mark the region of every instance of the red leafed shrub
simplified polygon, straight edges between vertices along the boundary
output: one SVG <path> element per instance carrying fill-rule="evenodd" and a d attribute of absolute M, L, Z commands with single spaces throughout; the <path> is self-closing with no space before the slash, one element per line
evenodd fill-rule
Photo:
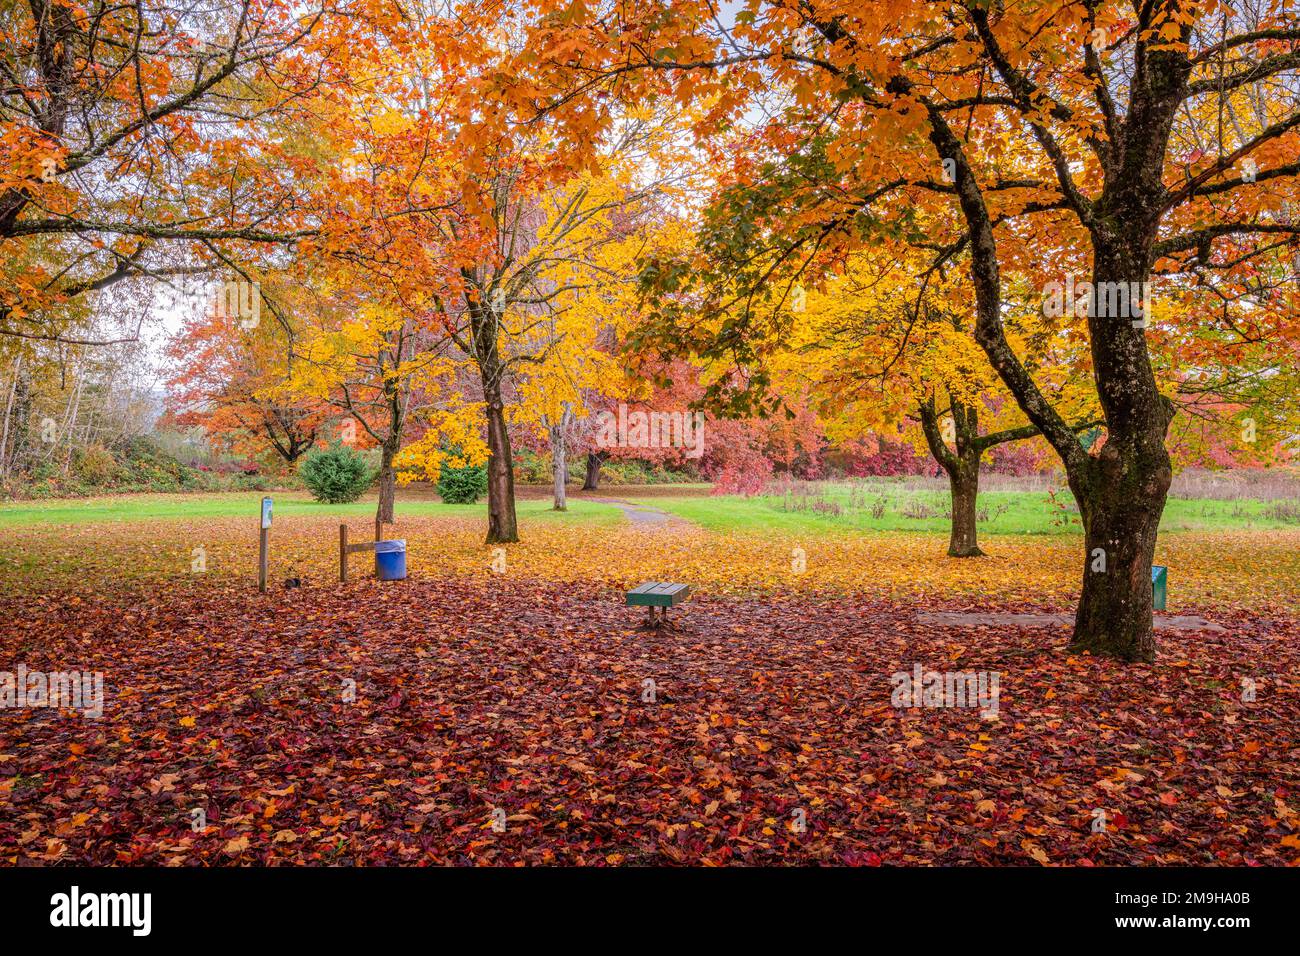
<path fill-rule="evenodd" d="M 999 444 L 990 449 L 985 459 L 989 471 L 1018 476 L 1027 476 L 1051 470 L 1055 461 L 1049 448 L 1043 440 L 1038 439 L 1030 441 L 1021 441 Z"/>
<path fill-rule="evenodd" d="M 773 466 L 771 461 L 758 452 L 751 449 L 745 449 L 731 454 L 719 472 L 715 475 L 712 495 L 732 494 L 752 497 L 762 492 L 773 472 Z"/>
<path fill-rule="evenodd" d="M 895 440 L 879 435 L 870 435 L 865 438 L 843 444 L 827 455 L 827 463 L 851 477 L 890 476 L 932 474 L 936 466 L 931 458 L 920 454 L 907 442 Z"/>

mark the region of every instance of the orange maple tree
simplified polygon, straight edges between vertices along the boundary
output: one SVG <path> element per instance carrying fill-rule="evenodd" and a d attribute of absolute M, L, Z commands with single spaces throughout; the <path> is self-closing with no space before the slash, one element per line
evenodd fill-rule
<path fill-rule="evenodd" d="M 1235 9 L 1221 2 L 1081 3 L 1064 0 L 1017 6 L 954 2 L 905 3 L 834 0 L 742 4 L 724 23 L 704 1 L 675 0 L 606 9 L 542 3 L 527 50 L 498 82 L 500 93 L 566 123 L 574 144 L 589 142 L 610 114 L 603 98 L 707 97 L 712 128 L 723 129 L 766 107 L 773 119 L 755 124 L 786 161 L 808 173 L 797 193 L 780 198 L 779 214 L 752 235 L 797 269 L 812 259 L 886 234 L 907 238 L 918 208 L 949 227 L 919 239 L 934 246 L 935 261 L 962 261 L 975 299 L 973 335 L 1010 394 L 1059 455 L 1083 518 L 1085 537 L 1074 647 L 1136 661 L 1154 658 L 1149 571 L 1172 468 L 1164 440 L 1176 406 L 1156 381 L 1152 345 L 1176 319 L 1159 313 L 1160 278 L 1210 271 L 1225 285 L 1281 255 L 1300 233 L 1291 211 L 1298 196 L 1300 106 L 1291 90 L 1300 61 L 1300 22 L 1295 11 L 1273 5 Z M 1055 317 L 1085 336 L 1108 436 L 1098 455 L 1089 455 L 1006 336 L 1001 317 L 1018 271 L 1041 304 L 1058 285 L 1079 293 Z M 1274 313 L 1294 343 L 1294 284 L 1287 285 L 1290 304 Z M 824 163 L 805 162 L 814 141 L 823 143 Z M 1184 150 L 1184 144 L 1209 132 L 1208 149 Z M 1209 321 L 1206 310 L 1191 310 L 1187 318 Z M 1263 104 L 1252 116 L 1242 108 L 1247 101 Z M 790 271 L 770 277 L 788 286 Z"/>

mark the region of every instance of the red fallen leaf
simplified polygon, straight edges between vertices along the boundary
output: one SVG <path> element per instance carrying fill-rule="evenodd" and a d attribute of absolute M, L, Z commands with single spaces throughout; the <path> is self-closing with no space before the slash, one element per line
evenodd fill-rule
<path fill-rule="evenodd" d="M 847 865 L 856 866 L 870 866 L 877 867 L 882 865 L 882 859 L 880 855 L 873 851 L 848 851 L 841 856 L 841 861 Z"/>
<path fill-rule="evenodd" d="M 651 656 L 643 639 L 626 639 L 626 610 L 597 585 L 449 579 L 408 581 L 380 605 L 370 601 L 371 582 L 270 595 L 214 585 L 101 594 L 51 610 L 20 594 L 0 636 L 0 653 L 41 642 L 51 655 L 82 658 L 114 675 L 113 723 L 76 746 L 111 749 L 113 760 L 71 761 L 68 724 L 0 710 L 0 844 L 14 861 L 135 865 L 483 863 L 757 865 L 774 863 L 927 864 L 1076 865 L 1292 863 L 1299 854 L 1291 828 L 1300 808 L 1278 767 L 1246 750 L 1247 743 L 1290 739 L 1300 721 L 1300 698 L 1262 685 L 1268 706 L 1242 709 L 1236 725 L 1222 720 L 1243 672 L 1291 672 L 1300 657 L 1300 621 L 1221 607 L 1212 612 L 1234 638 L 1164 634 L 1161 645 L 1189 667 L 1147 667 L 1137 681 L 1126 664 L 1058 653 L 1065 637 L 1054 628 L 983 628 L 979 637 L 916 622 L 915 608 L 892 600 L 769 594 L 740 601 L 701 596 L 680 628 L 659 633 Z M 994 727 L 964 709 L 899 709 L 890 704 L 890 673 L 951 659 L 960 639 L 962 668 L 1002 673 L 1001 721 Z M 190 830 L 193 807 L 208 807 L 210 826 L 238 828 L 219 840 Z M 204 734 L 176 734 L 178 715 L 204 713 Z M 512 819 L 505 838 L 493 833 L 485 801 Z M 655 705 L 641 699 L 646 676 L 666 690 Z M 356 700 L 340 700 L 343 677 L 357 680 Z M 1098 808 L 1106 810 L 1105 832 L 1087 832 Z"/>
<path fill-rule="evenodd" d="M 661 841 L 658 846 L 659 852 L 674 862 L 681 863 L 685 861 L 686 857 L 684 853 L 675 847 Z"/>

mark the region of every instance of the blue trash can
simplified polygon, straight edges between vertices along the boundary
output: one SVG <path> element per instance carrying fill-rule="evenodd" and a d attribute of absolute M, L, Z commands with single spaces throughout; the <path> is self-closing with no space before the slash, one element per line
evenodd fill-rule
<path fill-rule="evenodd" d="M 381 580 L 402 580 L 407 576 L 406 567 L 406 551 L 404 539 L 377 541 L 375 547 L 375 556 L 377 577 Z"/>

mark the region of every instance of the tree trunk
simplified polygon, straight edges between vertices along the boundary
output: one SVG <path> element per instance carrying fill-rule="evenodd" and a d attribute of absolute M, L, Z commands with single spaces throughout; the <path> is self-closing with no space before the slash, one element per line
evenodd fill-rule
<path fill-rule="evenodd" d="M 83 382 L 81 365 L 79 364 L 73 368 L 77 381 L 67 410 L 65 414 L 64 425 L 61 436 L 65 438 L 67 443 L 61 473 L 65 479 L 68 475 L 75 449 L 75 432 L 79 413 Z"/>
<path fill-rule="evenodd" d="M 394 522 L 395 488 L 396 484 L 393 460 L 396 454 L 396 446 L 389 442 L 385 442 L 381 447 L 381 466 L 378 478 L 378 504 L 376 517 L 377 521 L 388 524 Z"/>
<path fill-rule="evenodd" d="M 1082 592 L 1077 611 L 1072 649 L 1137 661 L 1154 661 L 1156 648 L 1152 626 L 1153 598 L 1151 574 L 1159 524 L 1171 476 L 1167 455 L 1164 462 L 1136 463 L 1109 443 L 1103 448 L 1090 483 L 1075 491 L 1085 529 L 1086 550 Z"/>
<path fill-rule="evenodd" d="M 254 400 L 255 405 L 262 411 L 261 428 L 274 449 L 287 464 L 293 465 L 314 443 L 316 433 L 314 429 L 304 435 L 301 425 L 302 416 L 289 406 L 259 403 Z"/>
<path fill-rule="evenodd" d="M 511 443 L 505 418 L 502 385 L 505 369 L 498 350 L 499 320 L 498 307 L 491 306 L 474 270 L 463 269 L 462 274 L 471 287 L 479 289 L 479 296 L 470 298 L 469 315 L 473 334 L 472 343 L 465 346 L 474 359 L 479 371 L 485 405 L 489 454 L 488 467 L 488 529 L 486 540 L 489 544 L 518 542 L 519 538 L 516 514 Z"/>
<path fill-rule="evenodd" d="M 551 446 L 553 462 L 553 474 L 554 496 L 553 510 L 560 511 L 567 511 L 567 454 L 564 423 L 562 419 L 560 424 L 551 428 Z"/>
<path fill-rule="evenodd" d="M 951 515 L 949 557 L 977 557 L 985 555 L 978 546 L 976 519 L 980 462 L 985 447 L 979 435 L 978 412 L 974 407 L 965 405 L 949 393 L 953 447 L 949 446 L 941 431 L 939 414 L 932 395 L 919 402 L 919 415 L 927 444 L 938 465 L 949 477 L 951 497 Z"/>
<path fill-rule="evenodd" d="M 379 477 L 379 497 L 376 518 L 376 535 L 382 532 L 381 524 L 392 524 L 394 519 L 396 475 L 393 462 L 401 447 L 407 404 L 407 396 L 402 381 L 395 375 L 384 374 L 383 395 L 389 419 L 386 437 L 381 445 L 381 467 Z M 381 348 L 377 354 L 379 370 L 384 373 L 385 365 L 397 370 L 401 362 L 405 339 L 400 329 L 394 332 L 395 339 L 385 339 L 389 348 Z"/>
<path fill-rule="evenodd" d="M 1174 405 L 1159 392 L 1146 345 L 1145 322 L 1110 307 L 1115 289 L 1146 288 L 1167 195 L 1162 179 L 1172 120 L 1185 92 L 1192 63 L 1178 51 L 1162 51 L 1149 56 L 1103 173 L 1102 194 L 1088 201 L 1067 197 L 1083 213 L 1093 246 L 1093 292 L 1106 294 L 1107 308 L 1097 308 L 1101 295 L 1095 295 L 1087 319 L 1094 376 L 1107 430 L 1107 443 L 1095 457 L 1084 451 L 1072 429 L 1052 406 L 1007 341 L 1003 327 L 1001 284 L 994 224 L 962 144 L 941 112 L 930 106 L 931 139 L 939 156 L 955 160 L 954 186 L 967 223 L 976 306 L 975 338 L 1022 410 L 1061 456 L 1084 524 L 1086 548 L 1083 585 L 1071 648 L 1131 661 L 1153 661 L 1155 656 L 1150 573 L 1158 525 L 1173 472 L 1164 442 Z M 972 14 L 987 33 L 987 14 L 978 10 Z"/>
<path fill-rule="evenodd" d="M 16 357 L 14 367 L 14 378 L 7 397 L 3 423 L 3 427 L 0 431 L 0 481 L 5 478 L 8 471 L 9 457 L 7 452 L 11 418 L 20 375 L 23 354 L 20 350 Z"/>
<path fill-rule="evenodd" d="M 18 369 L 14 392 L 11 449 L 9 459 L 9 471 L 16 472 L 21 470 L 23 454 L 27 445 L 30 429 L 33 398 L 29 365 Z"/>
<path fill-rule="evenodd" d="M 1173 413 L 1172 402 L 1160 395 L 1146 352 L 1144 324 L 1129 312 L 1115 314 L 1113 298 L 1103 307 L 1098 298 L 1089 312 L 1088 322 L 1101 403 L 1108 423 L 1107 440 L 1096 456 L 1083 456 L 1081 464 L 1068 469 L 1071 489 L 1079 505 L 1086 545 L 1083 588 L 1077 612 L 1072 648 L 1131 661 L 1154 661 L 1156 646 L 1153 632 L 1151 571 L 1159 524 L 1172 478 L 1172 464 L 1164 442 Z M 1147 248 L 1128 236 L 1113 245 L 1094 240 L 1094 289 L 1145 282 L 1149 274 Z"/>
<path fill-rule="evenodd" d="M 605 452 L 591 451 L 586 458 L 586 475 L 582 490 L 587 491 L 598 490 L 599 481 L 601 468 L 607 456 Z"/>
<path fill-rule="evenodd" d="M 951 498 L 951 528 L 948 555 L 954 557 L 975 557 L 984 555 L 977 542 L 977 529 L 976 525 L 980 454 L 976 453 L 959 462 L 949 475 Z"/>
<path fill-rule="evenodd" d="M 511 447 L 504 414 L 504 407 L 499 388 L 488 389 L 486 413 L 488 428 L 488 443 L 490 455 L 488 463 L 488 524 L 487 543 L 510 543 L 519 541 L 515 502 Z"/>

